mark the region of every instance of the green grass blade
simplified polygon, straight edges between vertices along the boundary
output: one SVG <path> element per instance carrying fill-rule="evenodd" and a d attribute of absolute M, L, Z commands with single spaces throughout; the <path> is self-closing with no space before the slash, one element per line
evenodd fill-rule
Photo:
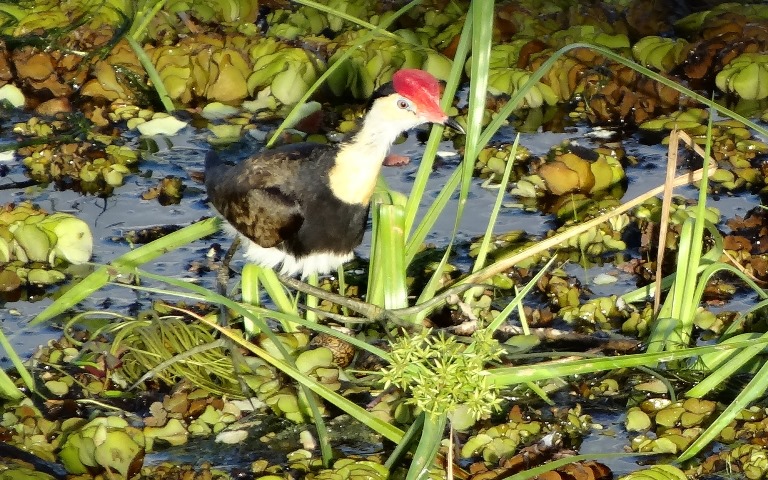
<path fill-rule="evenodd" d="M 18 400 L 24 398 L 24 396 L 9 376 L 2 370 L 0 370 L 0 398 L 11 400 Z M 28 385 L 25 380 L 25 384 L 31 392 L 35 392 L 34 383 L 32 386 Z"/>
<path fill-rule="evenodd" d="M 489 378 L 494 385 L 505 386 L 572 375 L 577 375 L 615 369 L 657 365 L 664 362 L 668 362 L 693 357 L 708 353 L 747 347 L 755 344 L 756 340 L 751 340 L 723 345 L 716 345 L 701 347 L 689 348 L 673 351 L 627 355 L 612 357 L 589 358 L 562 362 L 555 362 L 541 363 L 529 366 L 518 366 L 489 370 Z M 764 345 L 768 343 L 768 339 L 760 339 L 759 342 Z"/>
<path fill-rule="evenodd" d="M 414 234 L 409 239 L 406 249 L 406 262 L 410 263 L 460 182 L 459 198 L 453 230 L 449 243 L 441 261 L 417 301 L 422 302 L 433 297 L 446 264 L 456 235 L 458 231 L 471 184 L 474 165 L 479 150 L 470 147 L 480 134 L 486 99 L 489 62 L 492 34 L 494 1 L 479 1 L 473 2 L 468 13 L 460 42 L 462 57 L 457 54 L 452 75 L 456 72 L 458 62 L 462 59 L 459 66 L 463 66 L 463 57 L 465 53 L 467 36 L 471 38 L 472 53 L 471 66 L 473 73 L 470 86 L 465 155 L 460 167 L 450 178 L 430 208 Z M 430 312 L 423 310 L 411 320 L 418 323 Z M 412 213 L 410 218 L 414 218 L 416 205 L 411 203 Z M 410 201 L 421 198 L 412 194 Z M 406 227 L 410 232 L 410 226 L 407 222 Z M 471 28 L 467 25 L 471 22 Z"/>
<path fill-rule="evenodd" d="M 651 353 L 683 347 L 687 345 L 683 340 L 681 329 L 681 312 L 686 301 L 685 297 L 691 294 L 683 288 L 689 277 L 697 278 L 695 260 L 690 259 L 692 243 L 693 227 L 694 220 L 690 218 L 683 223 L 678 247 L 677 264 L 674 280 L 666 300 L 659 312 L 647 341 L 648 345 L 647 352 Z"/>
<path fill-rule="evenodd" d="M 250 316 L 281 352 L 287 360 L 278 359 L 239 336 L 231 334 L 229 330 L 213 322 L 206 323 L 216 329 L 242 347 L 249 350 L 299 382 L 300 386 L 307 388 L 347 413 L 357 420 L 394 442 L 398 442 L 403 436 L 403 431 L 375 417 L 365 410 L 298 371 L 289 361 L 290 359 L 279 341 L 264 322 L 263 318 L 271 317 L 281 321 L 291 320 L 317 330 L 333 334 L 359 347 L 370 351 L 389 362 L 389 354 L 352 337 L 343 335 L 327 327 L 307 322 L 300 318 L 260 308 L 243 305 L 200 286 L 172 278 L 141 271 L 138 273 L 143 277 L 167 283 L 181 289 L 198 294 L 204 300 L 222 305 L 245 317 Z M 311 402 L 312 396 L 307 394 L 307 399 Z M 261 314 L 255 317 L 253 311 Z"/>
<path fill-rule="evenodd" d="M 712 140 L 712 129 L 714 114 L 710 114 L 707 131 L 702 178 L 699 188 L 699 199 L 693 218 L 685 219 L 679 239 L 675 277 L 674 283 L 656 321 L 649 337 L 648 348 L 649 352 L 682 348 L 689 344 L 700 299 L 691 293 L 697 289 L 697 281 L 702 288 L 706 284 L 706 280 L 699 280 L 698 273 L 701 269 L 704 231 L 707 224 L 706 217 L 706 210 L 709 164 Z"/>
<path fill-rule="evenodd" d="M 129 44 L 138 58 L 140 63 L 147 73 L 152 83 L 153 87 L 160 99 L 166 112 L 171 113 L 176 109 L 167 91 L 157 70 L 149 57 L 146 53 L 141 45 L 128 34 L 124 38 Z"/>
<path fill-rule="evenodd" d="M 406 269 L 404 251 L 404 210 L 402 205 L 384 204 L 373 205 L 376 212 L 375 218 L 378 225 L 376 229 L 376 244 L 371 260 L 369 275 L 373 282 L 372 287 L 374 298 L 383 300 L 382 306 L 387 309 L 403 308 L 408 306 L 408 292 L 406 278 Z"/>
<path fill-rule="evenodd" d="M 0 329 L 0 347 L 2 347 L 6 355 L 11 361 L 25 385 L 32 393 L 36 390 L 34 380 L 21 359 L 11 345 L 1 327 Z M 11 378 L 2 370 L 0 370 L 0 397 L 12 400 L 22 399 L 24 395 L 16 386 Z"/>
<path fill-rule="evenodd" d="M 461 221 L 469 194 L 475 162 L 481 148 L 476 144 L 482 128 L 482 121 L 485 111 L 488 80 L 489 63 L 493 29 L 494 9 L 494 2 L 486 0 L 473 2 L 467 16 L 472 20 L 471 38 L 472 42 L 472 56 L 470 60 L 471 76 L 468 104 L 465 151 L 464 158 L 460 166 L 461 178 L 454 228 L 446 251 L 445 258 L 449 255 L 456 235 L 459 230 Z M 433 274 L 432 279 L 436 280 L 442 276 L 442 269 L 443 261 L 440 267 Z"/>
<path fill-rule="evenodd" d="M 422 244 L 427 232 L 431 231 L 437 216 L 429 215 L 423 219 L 420 225 L 423 235 L 411 235 L 417 213 L 420 206 L 429 176 L 432 171 L 438 147 L 442 138 L 443 126 L 433 126 L 423 154 L 422 159 L 411 189 L 405 211 L 405 234 L 408 239 L 407 245 L 406 264 L 410 264 L 414 254 Z M 441 107 L 447 109 L 451 105 L 463 74 L 463 66 L 469 52 L 472 26 L 469 15 L 464 24 L 450 74 L 441 102 Z M 438 212 L 443 210 L 444 206 L 437 208 Z"/>
<path fill-rule="evenodd" d="M 765 385 L 768 384 L 768 362 L 762 366 L 758 372 L 747 385 L 740 392 L 736 399 L 728 405 L 721 415 L 710 424 L 704 432 L 694 440 L 688 448 L 678 457 L 678 461 L 684 461 L 693 457 L 717 437 L 718 434 L 727 426 L 752 402 L 764 394 L 765 390 Z"/>
<path fill-rule="evenodd" d="M 456 169 L 445 184 L 410 238 L 406 246 L 405 259 L 407 266 L 411 262 L 439 217 L 452 197 L 460 181 L 462 170 Z M 417 299 L 417 304 L 425 302 L 433 298 L 440 286 L 443 272 L 451 254 L 451 248 L 456 232 L 454 230 L 445 252 L 432 275 Z M 432 310 L 424 309 L 407 319 L 414 324 L 420 324 Z"/>
<path fill-rule="evenodd" d="M 146 4 L 134 14 L 134 20 L 129 31 L 130 38 L 138 42 L 144 37 L 145 30 L 149 24 L 163 7 L 164 7 L 168 0 L 159 0 L 151 4 L 151 8 Z"/>
<path fill-rule="evenodd" d="M 220 220 L 216 218 L 209 218 L 186 227 L 133 250 L 113 260 L 110 264 L 115 267 L 135 267 L 151 261 L 168 252 L 217 232 L 220 226 Z M 110 280 L 110 265 L 98 268 L 63 294 L 53 303 L 47 307 L 29 323 L 35 325 L 51 319 L 69 309 L 101 288 Z"/>
<path fill-rule="evenodd" d="M 260 283 L 258 275 L 258 271 L 253 269 L 250 264 L 246 264 L 243 268 L 240 276 L 241 298 L 243 303 L 261 307 L 261 300 L 260 296 L 261 292 Z M 249 319 L 244 318 L 243 329 L 247 338 L 252 338 L 257 335 L 261 330 Z"/>
<path fill-rule="evenodd" d="M 515 296 L 493 320 L 486 328 L 495 331 L 503 323 L 504 323 L 513 310 L 522 304 L 522 301 L 537 284 L 540 279 L 552 266 L 556 260 L 556 256 L 553 256 L 525 286 L 517 292 Z"/>
<path fill-rule="evenodd" d="M 470 182 L 474 162 L 483 146 L 479 141 L 481 134 L 486 105 L 488 89 L 488 76 L 492 41 L 494 12 L 494 1 L 473 1 L 470 13 L 472 21 L 472 55 L 470 61 L 470 87 L 469 91 L 466 136 L 465 155 L 463 167 L 465 173 L 464 182 Z M 460 199 L 460 210 L 462 207 L 462 199 Z"/>
<path fill-rule="evenodd" d="M 719 265 L 725 269 L 725 265 L 718 261 L 723 252 L 722 239 L 715 226 L 710 224 L 709 229 L 710 233 L 715 244 L 702 258 L 700 269 L 704 269 L 711 265 Z M 622 295 L 621 298 L 628 303 L 633 303 L 643 301 L 654 296 L 655 287 L 654 284 L 650 284 Z M 676 274 L 672 274 L 662 279 L 661 289 L 670 289 L 675 282 Z M 752 280 L 745 276 L 739 275 L 743 280 L 751 286 L 755 287 L 759 290 L 761 290 Z M 735 268 L 734 273 L 739 272 Z"/>
<path fill-rule="evenodd" d="M 289 297 L 284 287 L 277 277 L 275 273 L 272 269 L 251 264 L 247 264 L 243 271 L 254 269 L 257 273 L 260 283 L 264 288 L 270 298 L 281 312 L 298 316 L 298 311 L 294 303 Z M 295 326 L 290 323 L 286 323 L 281 322 L 285 330 L 289 332 L 295 331 Z"/>
<path fill-rule="evenodd" d="M 686 393 L 687 396 L 692 397 L 699 398 L 710 393 L 724 382 L 728 377 L 736 372 L 753 359 L 757 355 L 765 350 L 765 344 L 759 343 L 740 350 L 732 352 L 731 354 L 723 357 L 720 362 L 721 364 L 708 376 L 697 384 Z M 720 343 L 722 345 L 739 341 L 743 338 L 750 340 L 756 340 L 768 336 L 768 334 L 760 335 L 756 333 L 750 333 L 735 337 Z M 706 367 L 710 367 L 709 363 Z"/>
<path fill-rule="evenodd" d="M 425 417 L 421 438 L 414 453 L 412 462 L 406 476 L 406 480 L 417 480 L 429 477 L 429 469 L 433 464 L 438 451 L 447 422 L 447 415 L 430 415 L 422 412 Z"/>
<path fill-rule="evenodd" d="M 419 251 L 426 238 L 432 230 L 432 228 L 450 200 L 459 184 L 461 176 L 461 169 L 457 169 L 451 175 L 444 185 L 434 201 L 430 206 L 424 217 L 410 236 L 407 241 L 405 254 L 406 258 L 406 265 L 410 263 Z M 406 208 L 406 223 L 408 212 Z M 409 205 L 412 197 L 409 197 Z"/>
<path fill-rule="evenodd" d="M 493 233 L 493 228 L 496 222 L 502 203 L 504 197 L 506 193 L 506 189 L 509 179 L 519 143 L 520 134 L 518 133 L 515 138 L 510 152 L 507 158 L 507 161 L 496 198 L 480 248 L 473 267 L 472 272 L 474 273 L 484 267 Z"/>
<path fill-rule="evenodd" d="M 695 290 L 698 279 L 695 272 L 699 271 L 704 243 L 704 232 L 706 224 L 706 212 L 708 188 L 708 173 L 710 166 L 709 158 L 711 154 L 712 144 L 712 132 L 714 117 L 714 112 L 710 111 L 709 119 L 707 128 L 704 160 L 702 169 L 703 175 L 699 187 L 698 203 L 696 207 L 692 234 L 690 238 L 690 256 L 682 262 L 687 264 L 686 271 L 695 273 L 686 275 L 683 285 L 683 292 L 689 293 Z M 681 346 L 689 344 L 694 326 L 694 320 L 699 302 L 689 294 L 683 297 L 679 314 L 680 327 L 678 327 Z"/>
<path fill-rule="evenodd" d="M 395 467 L 396 463 L 407 453 L 410 445 L 420 431 L 422 431 L 424 422 L 425 415 L 420 413 L 411 424 L 401 440 L 397 444 L 395 448 L 389 456 L 384 464 L 388 468 L 391 470 Z"/>

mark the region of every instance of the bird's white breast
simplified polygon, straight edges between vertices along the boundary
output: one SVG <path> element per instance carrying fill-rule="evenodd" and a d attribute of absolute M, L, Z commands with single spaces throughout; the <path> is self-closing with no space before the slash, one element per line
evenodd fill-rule
<path fill-rule="evenodd" d="M 331 252 L 322 252 L 312 253 L 303 257 L 297 257 L 275 247 L 268 248 L 262 247 L 243 237 L 244 242 L 247 246 L 244 256 L 249 261 L 277 271 L 284 275 L 291 275 L 300 274 L 303 279 L 316 272 L 325 273 L 334 271 L 340 266 L 354 257 L 353 252 L 342 254 Z"/>
<path fill-rule="evenodd" d="M 239 236 L 245 249 L 244 256 L 247 261 L 275 270 L 284 275 L 291 275 L 301 274 L 301 278 L 305 278 L 314 273 L 328 273 L 334 271 L 340 266 L 349 261 L 355 256 L 353 252 L 343 254 L 332 252 L 316 252 L 303 257 L 297 257 L 278 248 L 274 247 L 267 248 L 259 245 L 237 232 L 235 228 L 227 222 L 223 222 L 223 228 L 228 235 Z"/>

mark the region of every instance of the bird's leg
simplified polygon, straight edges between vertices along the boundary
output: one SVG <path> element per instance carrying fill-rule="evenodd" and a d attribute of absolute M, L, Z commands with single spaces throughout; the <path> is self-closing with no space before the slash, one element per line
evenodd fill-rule
<path fill-rule="evenodd" d="M 375 319 L 383 314 L 384 309 L 375 305 L 324 290 L 318 287 L 313 286 L 295 278 L 276 273 L 279 280 L 284 284 L 296 290 L 306 294 L 310 294 L 346 307 L 370 319 Z"/>
<path fill-rule="evenodd" d="M 340 265 L 337 269 L 337 276 L 340 294 L 345 295 L 347 288 L 345 278 L 345 273 L 344 266 Z M 346 306 L 342 306 L 341 310 L 343 315 L 349 316 L 349 310 Z"/>
<path fill-rule="evenodd" d="M 217 289 L 219 294 L 226 297 L 227 295 L 227 286 L 230 278 L 229 274 L 231 261 L 240 245 L 240 239 L 237 235 L 222 259 L 220 268 L 217 274 Z"/>
<path fill-rule="evenodd" d="M 317 322 L 318 318 L 316 312 L 319 302 L 317 297 L 313 295 L 306 293 L 306 306 L 308 307 L 306 313 L 306 321 Z M 312 286 L 318 288 L 318 277 L 317 273 L 313 273 L 313 274 L 309 276 L 307 283 Z"/>
<path fill-rule="evenodd" d="M 253 403 L 249 388 L 241 374 L 241 365 L 242 367 L 242 372 L 248 372 L 247 362 L 233 341 L 228 337 L 224 336 L 221 339 L 226 347 L 229 351 L 234 369 L 234 373 L 244 397 L 248 398 Z M 219 294 L 228 298 L 227 289 L 230 277 L 230 264 L 241 243 L 239 236 L 236 236 L 222 259 L 220 268 L 217 274 L 217 289 Z M 226 327 L 228 324 L 228 312 L 225 306 L 220 304 L 219 307 L 219 325 Z"/>

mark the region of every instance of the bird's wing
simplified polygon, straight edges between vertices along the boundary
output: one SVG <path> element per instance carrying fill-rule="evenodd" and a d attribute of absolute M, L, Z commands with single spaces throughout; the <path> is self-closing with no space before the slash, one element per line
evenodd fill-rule
<path fill-rule="evenodd" d="M 298 172 L 304 159 L 312 156 L 315 146 L 292 145 L 290 149 L 278 149 L 265 151 L 236 165 L 228 165 L 206 158 L 206 187 L 210 202 L 235 229 L 262 247 L 274 247 L 297 232 L 304 221 L 304 213 L 297 189 L 302 187 L 297 183 Z"/>

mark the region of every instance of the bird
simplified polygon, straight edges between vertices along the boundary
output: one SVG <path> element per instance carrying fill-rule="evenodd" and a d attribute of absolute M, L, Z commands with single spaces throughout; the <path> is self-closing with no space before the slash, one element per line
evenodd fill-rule
<path fill-rule="evenodd" d="M 391 81 L 381 86 L 372 94 L 360 127 L 337 144 L 302 142 L 261 151 L 238 163 L 226 162 L 212 150 L 205 155 L 205 184 L 208 200 L 224 221 L 224 227 L 231 235 L 239 236 L 245 247 L 244 257 L 248 261 L 274 270 L 286 276 L 300 275 L 302 279 L 312 275 L 329 273 L 353 258 L 355 248 L 361 243 L 366 229 L 371 199 L 380 169 L 391 146 L 401 133 L 424 123 L 441 124 L 463 133 L 464 129 L 439 106 L 440 88 L 438 80 L 428 72 L 416 69 L 400 69 L 393 74 Z"/>

